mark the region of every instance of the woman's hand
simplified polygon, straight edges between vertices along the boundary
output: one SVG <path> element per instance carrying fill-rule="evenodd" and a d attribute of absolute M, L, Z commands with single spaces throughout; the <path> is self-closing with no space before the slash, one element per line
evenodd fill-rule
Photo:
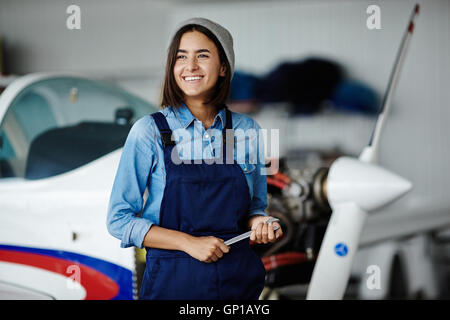
<path fill-rule="evenodd" d="M 257 215 L 250 218 L 248 223 L 250 228 L 252 232 L 249 239 L 259 244 L 263 243 L 266 244 L 270 242 L 274 242 L 282 236 L 283 234 L 280 224 L 277 222 L 272 222 L 266 225 L 266 221 L 272 217 L 266 216 Z M 279 228 L 278 230 L 274 231 L 274 226 L 278 226 Z"/>
<path fill-rule="evenodd" d="M 225 245 L 224 240 L 211 236 L 206 236 L 202 237 L 189 237 L 189 239 L 185 245 L 184 251 L 194 258 L 200 261 L 207 263 L 214 262 L 223 257 L 223 254 L 229 252 L 229 246 Z"/>

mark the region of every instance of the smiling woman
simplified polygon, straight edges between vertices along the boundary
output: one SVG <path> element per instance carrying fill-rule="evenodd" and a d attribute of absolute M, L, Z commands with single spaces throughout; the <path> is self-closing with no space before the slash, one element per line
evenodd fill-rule
<path fill-rule="evenodd" d="M 273 242 L 282 235 L 281 227 L 276 222 L 272 224 L 265 223 L 269 218 L 265 212 L 267 205 L 267 179 L 263 173 L 265 165 L 264 158 L 259 156 L 260 163 L 238 163 L 235 154 L 228 153 L 228 146 L 235 148 L 239 130 L 257 132 L 261 127 L 250 117 L 229 111 L 226 105 L 234 69 L 233 41 L 229 32 L 221 26 L 207 19 L 195 18 L 184 22 L 178 27 L 169 49 L 163 93 L 162 110 L 140 119 L 132 128 L 126 142 L 112 191 L 108 217 L 108 231 L 122 240 L 122 247 L 134 246 L 147 248 L 146 265 L 140 290 L 140 299 L 258 299 L 264 286 L 265 270 L 260 258 L 250 247 L 249 241 L 241 241 L 228 245 L 224 242 L 251 229 L 251 239 L 257 243 Z M 184 133 L 182 143 L 190 142 L 200 135 L 200 148 L 194 148 L 193 153 L 179 151 L 181 143 L 172 140 L 181 129 Z M 249 159 L 250 150 L 265 150 L 259 138 L 249 140 L 250 147 L 246 150 L 244 159 Z M 143 192 L 147 188 L 149 194 L 146 203 L 142 202 Z M 214 143 L 212 132 L 218 132 L 222 136 Z M 219 143 L 217 156 L 211 145 Z"/>

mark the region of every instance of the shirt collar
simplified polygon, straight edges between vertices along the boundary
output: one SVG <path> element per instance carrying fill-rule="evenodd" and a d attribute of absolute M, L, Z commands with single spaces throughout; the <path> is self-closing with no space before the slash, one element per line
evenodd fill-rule
<path fill-rule="evenodd" d="M 178 107 L 173 107 L 174 112 L 176 116 L 177 116 L 183 127 L 185 130 L 196 118 L 191 112 L 184 102 L 177 108 Z M 221 108 L 215 118 L 213 124 L 213 126 L 217 120 L 218 117 L 222 124 L 222 128 L 226 127 L 225 126 L 225 108 Z"/>

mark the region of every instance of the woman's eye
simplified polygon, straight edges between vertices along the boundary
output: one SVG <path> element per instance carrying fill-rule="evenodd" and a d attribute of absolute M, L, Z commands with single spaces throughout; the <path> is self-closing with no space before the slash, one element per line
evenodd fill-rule
<path fill-rule="evenodd" d="M 176 59 L 179 60 L 186 60 L 187 58 L 187 56 L 185 55 L 180 55 L 176 56 Z M 205 54 L 202 54 L 198 55 L 198 58 L 209 58 L 209 56 Z"/>

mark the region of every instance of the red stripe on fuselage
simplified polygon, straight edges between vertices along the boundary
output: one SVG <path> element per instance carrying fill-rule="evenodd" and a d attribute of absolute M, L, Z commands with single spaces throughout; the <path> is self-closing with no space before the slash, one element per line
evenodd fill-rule
<path fill-rule="evenodd" d="M 80 270 L 80 284 L 86 289 L 86 300 L 97 300 L 110 299 L 116 296 L 119 291 L 119 287 L 116 282 L 102 273 L 88 266 L 72 261 L 63 259 L 40 254 L 16 251 L 12 250 L 4 250 L 0 249 L 0 261 L 15 263 L 34 267 L 46 270 L 60 274 L 66 277 L 72 277 L 73 271 L 67 267 L 77 265 Z"/>

